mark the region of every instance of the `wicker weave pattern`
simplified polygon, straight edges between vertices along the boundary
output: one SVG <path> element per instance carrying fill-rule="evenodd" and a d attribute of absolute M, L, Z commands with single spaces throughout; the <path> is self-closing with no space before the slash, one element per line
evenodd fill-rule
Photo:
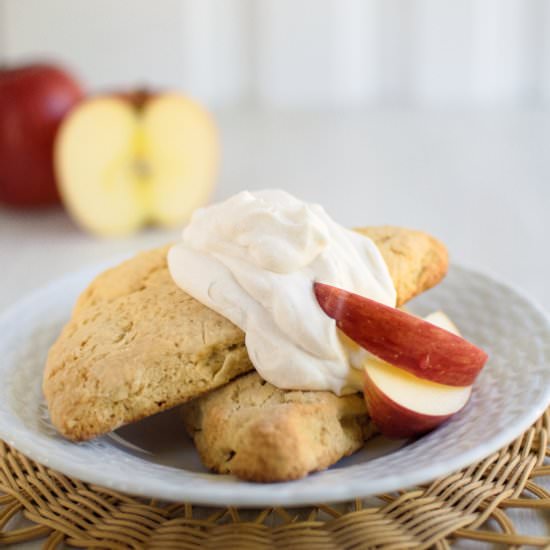
<path fill-rule="evenodd" d="M 550 465 L 544 463 L 549 455 L 550 409 L 541 419 L 513 443 L 477 464 L 426 486 L 400 493 L 378 497 L 381 505 L 366 507 L 359 501 L 336 508 L 324 505 L 298 510 L 277 508 L 244 512 L 231 508 L 212 509 L 184 504 L 165 504 L 128 496 L 68 478 L 31 461 L 4 443 L 0 443 L 0 510 L 0 546 L 44 537 L 46 549 L 59 548 L 65 543 L 79 547 L 121 549 L 126 548 L 150 548 L 157 549 L 238 548 L 249 549 L 302 547 L 322 550 L 381 547 L 394 549 L 413 548 L 448 548 L 453 537 L 518 545 L 549 546 L 550 539 L 517 534 L 505 510 L 512 507 L 527 507 L 543 511 L 550 509 L 550 493 L 534 483 L 533 477 L 550 475 Z M 32 522 L 31 527 L 9 530 L 10 519 L 20 514 Z M 490 518 L 500 526 L 500 531 L 489 531 L 485 526 Z"/>

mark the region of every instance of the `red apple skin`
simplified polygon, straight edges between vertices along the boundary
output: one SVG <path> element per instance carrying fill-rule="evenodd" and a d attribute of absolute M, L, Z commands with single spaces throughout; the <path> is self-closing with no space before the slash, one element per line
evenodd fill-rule
<path fill-rule="evenodd" d="M 0 202 L 17 207 L 35 207 L 59 202 L 60 198 L 56 186 L 53 163 L 53 148 L 55 136 L 62 118 L 84 95 L 83 90 L 73 77 L 56 66 L 44 64 L 35 64 L 16 68 L 0 69 Z"/>
<path fill-rule="evenodd" d="M 364 395 L 369 415 L 374 423 L 383 435 L 389 438 L 409 438 L 422 435 L 436 428 L 459 411 L 446 415 L 427 415 L 416 412 L 404 407 L 393 400 L 378 387 L 372 380 L 365 369 Z"/>
<path fill-rule="evenodd" d="M 314 291 L 317 299 L 324 312 L 336 321 L 337 327 L 350 338 L 377 357 L 418 377 L 451 386 L 471 386 L 486 362 L 488 357 L 484 351 L 462 338 L 408 313 L 332 286 L 320 283 L 314 283 Z"/>

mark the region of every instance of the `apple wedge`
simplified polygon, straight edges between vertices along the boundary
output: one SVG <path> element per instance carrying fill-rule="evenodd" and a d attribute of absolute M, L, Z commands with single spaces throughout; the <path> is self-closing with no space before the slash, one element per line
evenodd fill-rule
<path fill-rule="evenodd" d="M 408 372 L 371 357 L 365 362 L 364 394 L 368 412 L 382 434 L 392 438 L 407 438 L 421 435 L 435 428 L 461 410 L 467 403 L 471 394 L 471 386 L 466 387 L 448 386 L 419 378 Z M 460 336 L 458 329 L 445 313 L 437 311 L 423 318 L 427 321 Z"/>
<path fill-rule="evenodd" d="M 485 352 L 461 337 L 418 317 L 353 293 L 323 283 L 314 283 L 314 292 L 321 307 L 328 316 L 335 319 L 337 327 L 346 335 L 375 356 L 420 378 L 451 386 L 470 386 L 483 367 L 488 357 Z"/>
<path fill-rule="evenodd" d="M 216 128 L 209 114 L 201 107 L 181 94 L 166 93 L 157 95 L 141 94 L 124 94 L 101 96 L 83 101 L 63 122 L 55 145 L 55 167 L 64 204 L 77 223 L 93 233 L 105 236 L 126 235 L 149 223 L 170 226 L 183 224 L 197 207 L 205 203 L 213 188 L 218 164 L 218 138 Z"/>
<path fill-rule="evenodd" d="M 374 359 L 368 359 L 365 365 L 364 393 L 368 411 L 373 421 L 384 436 L 395 438 L 406 438 L 421 435 L 433 429 L 462 409 L 468 401 L 471 394 L 471 386 L 465 387 L 449 386 L 419 378 L 404 370 Z"/>

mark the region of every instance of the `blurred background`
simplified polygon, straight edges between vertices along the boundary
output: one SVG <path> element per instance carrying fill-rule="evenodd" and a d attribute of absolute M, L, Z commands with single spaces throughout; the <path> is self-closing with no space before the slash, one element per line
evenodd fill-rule
<path fill-rule="evenodd" d="M 550 197 L 550 2 L 545 0 L 160 0 L 47 0 L 0 0 L 0 62 L 10 65 L 46 60 L 61 64 L 79 80 L 88 94 L 143 88 L 178 90 L 196 99 L 213 113 L 221 138 L 221 163 L 213 197 L 220 200 L 242 189 L 281 187 L 302 198 L 323 204 L 340 223 L 348 225 L 395 224 L 431 231 L 448 245 L 453 261 L 488 271 L 521 288 L 550 309 L 550 262 L 547 256 Z M 31 289 L 69 270 L 178 237 L 179 229 L 148 228 L 124 238 L 102 239 L 84 232 L 59 208 L 26 210 L 0 207 L 0 309 Z"/>
<path fill-rule="evenodd" d="M 1 53 L 5 61 L 44 57 L 59 60 L 75 70 L 91 90 L 108 90 L 143 85 L 181 89 L 214 108 L 251 104 L 265 108 L 322 109 L 397 106 L 538 106 L 550 101 L 550 5 L 544 0 L 227 0 L 220 2 L 213 0 L 93 0 L 2 0 Z"/>

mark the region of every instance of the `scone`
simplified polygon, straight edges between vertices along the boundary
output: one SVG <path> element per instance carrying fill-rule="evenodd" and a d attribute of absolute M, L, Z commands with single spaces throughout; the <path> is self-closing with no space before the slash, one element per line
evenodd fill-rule
<path fill-rule="evenodd" d="M 311 472 L 324 469 L 362 447 L 365 441 L 376 432 L 367 414 L 363 397 L 359 393 L 340 397 L 329 391 L 300 391 L 282 390 L 264 381 L 255 372 L 240 377 L 223 387 L 186 404 L 181 409 L 187 432 L 192 437 L 204 465 L 215 472 L 235 475 L 242 479 L 260 482 L 267 482 L 297 479 Z"/>
<path fill-rule="evenodd" d="M 44 376 L 43 389 L 52 422 L 61 434 L 76 441 L 89 439 L 179 404 L 226 383 L 238 375 L 252 369 L 245 347 L 243 333 L 237 327 L 178 288 L 172 281 L 166 265 L 166 248 L 143 253 L 98 277 L 83 294 L 77 303 L 72 317 L 49 352 Z"/>
<path fill-rule="evenodd" d="M 381 253 L 388 268 L 397 293 L 397 308 L 416 296 L 438 284 L 447 273 L 448 265 L 448 255 L 446 247 L 438 240 L 426 233 L 393 226 L 373 226 L 375 227 L 355 228 L 356 231 L 370 238 L 377 246 Z"/>
<path fill-rule="evenodd" d="M 65 436 L 73 440 L 85 440 L 111 431 L 121 426 L 186 402 L 221 386 L 253 368 L 246 351 L 243 332 L 229 321 L 198 302 L 175 285 L 168 271 L 165 247 L 141 254 L 98 276 L 84 292 L 76 304 L 72 318 L 50 350 L 44 376 L 43 388 L 53 425 Z M 425 233 L 390 227 L 359 229 L 377 244 L 387 264 L 396 288 L 398 305 L 436 284 L 447 271 L 447 253 L 443 244 Z"/>

